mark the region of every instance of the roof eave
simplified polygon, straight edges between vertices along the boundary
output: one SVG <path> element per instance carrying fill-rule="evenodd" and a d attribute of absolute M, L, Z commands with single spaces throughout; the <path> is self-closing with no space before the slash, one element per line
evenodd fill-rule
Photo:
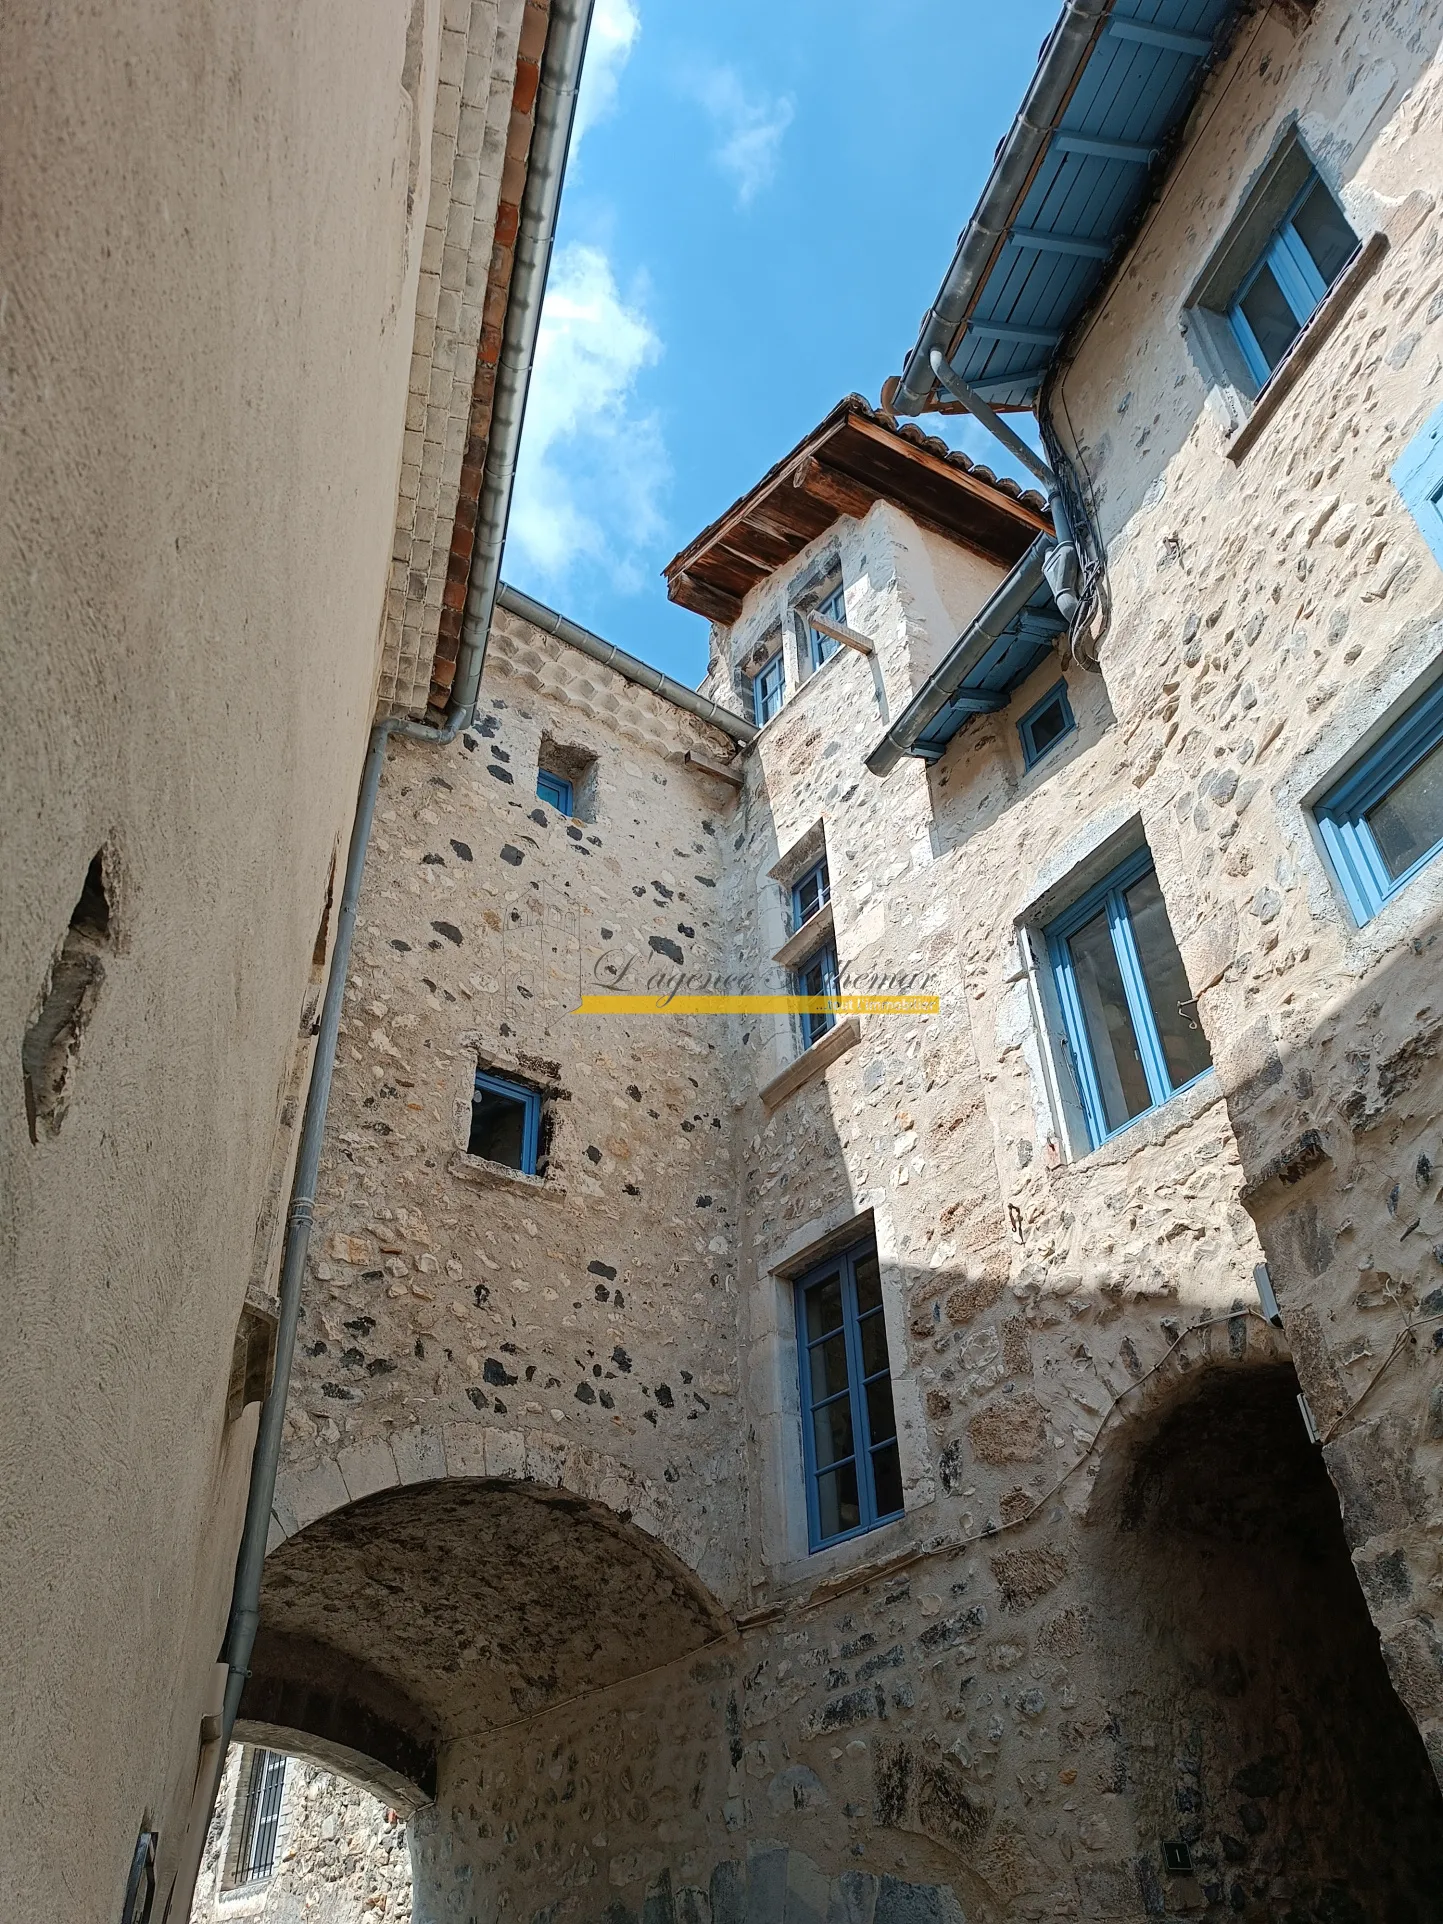
<path fill-rule="evenodd" d="M 929 356 L 934 347 L 946 356 L 1029 185 L 1115 0 L 1065 0 L 1064 13 L 1046 43 L 1023 104 L 1002 144 L 976 211 L 963 232 L 936 301 L 925 316 L 917 342 L 908 356 L 891 404 L 896 413 L 915 414 L 924 411 L 935 387 Z"/>

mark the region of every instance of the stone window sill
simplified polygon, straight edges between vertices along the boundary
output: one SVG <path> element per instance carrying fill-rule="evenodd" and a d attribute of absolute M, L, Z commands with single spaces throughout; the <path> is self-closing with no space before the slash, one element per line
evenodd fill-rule
<path fill-rule="evenodd" d="M 1323 299 L 1252 404 L 1251 412 L 1226 446 L 1229 461 L 1241 462 L 1336 328 L 1389 249 L 1389 235 L 1378 229 L 1361 245 L 1355 257 Z"/>
<path fill-rule="evenodd" d="M 772 958 L 775 963 L 789 969 L 793 968 L 815 950 L 834 938 L 834 919 L 832 906 L 829 902 L 802 924 Z"/>
<path fill-rule="evenodd" d="M 857 1044 L 861 1038 L 860 1018 L 850 1016 L 838 1020 L 832 1028 L 760 1090 L 761 1099 L 766 1109 L 774 1109 L 838 1058 Z"/>
<path fill-rule="evenodd" d="M 531 1175 L 487 1159 L 457 1151 L 448 1164 L 449 1173 L 455 1178 L 481 1186 L 506 1189 L 532 1195 L 539 1194 L 563 1200 L 566 1193 L 565 1188 L 539 1176 Z"/>

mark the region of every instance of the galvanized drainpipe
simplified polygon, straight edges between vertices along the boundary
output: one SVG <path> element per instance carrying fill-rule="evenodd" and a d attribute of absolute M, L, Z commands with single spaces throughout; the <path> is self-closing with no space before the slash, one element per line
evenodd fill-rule
<path fill-rule="evenodd" d="M 1014 216 L 1015 207 L 1066 106 L 1084 56 L 1112 8 L 1115 0 L 1065 0 L 1063 13 L 1044 46 L 1043 55 L 1022 104 L 1002 144 L 975 213 L 962 236 L 935 303 L 925 317 L 918 341 L 908 357 L 892 405 L 897 413 L 913 415 L 926 405 L 933 383 L 930 354 L 937 347 L 946 355 L 957 329 L 965 318 L 978 283 Z"/>
<path fill-rule="evenodd" d="M 200 1782 L 165 1913 L 169 1924 L 181 1924 L 189 1915 L 211 1812 L 247 1676 L 258 1626 L 260 1594 L 337 1041 L 366 856 L 388 741 L 392 736 L 443 746 L 455 740 L 474 712 L 497 591 L 515 470 L 568 149 L 594 0 L 551 0 L 493 407 L 477 525 L 477 539 L 455 682 L 444 724 L 434 727 L 400 718 L 380 722 L 371 733 L 350 840 L 345 878 L 298 1149 L 280 1283 L 276 1360 L 271 1388 L 262 1407 L 223 1655 L 228 1668 L 221 1728 L 207 1787 Z"/>

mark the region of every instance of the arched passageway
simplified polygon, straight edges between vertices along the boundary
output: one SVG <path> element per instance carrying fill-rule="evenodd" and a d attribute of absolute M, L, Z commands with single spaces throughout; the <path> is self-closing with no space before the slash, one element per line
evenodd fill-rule
<path fill-rule="evenodd" d="M 1207 1370 L 1115 1447 L 1094 1496 L 1098 1534 L 1092 1596 L 1112 1706 L 1118 1717 L 1118 1789 L 1134 1804 L 1141 1848 L 1177 1868 L 1159 1878 L 1158 1907 L 1303 1924 L 1433 1924 L 1443 1917 L 1443 1801 L 1418 1732 L 1395 1694 L 1349 1557 L 1336 1498 L 1319 1451 L 1306 1434 L 1289 1365 Z"/>
<path fill-rule="evenodd" d="M 498 1480 L 452 1478 L 384 1490 L 325 1515 L 275 1548 L 266 1562 L 261 1626 L 237 1729 L 241 1738 L 303 1754 L 410 1808 L 435 1796 L 439 1753 L 457 1735 L 476 1736 L 683 1656 L 721 1635 L 725 1619 L 704 1588 L 666 1549 L 605 1506 L 557 1490 Z"/>

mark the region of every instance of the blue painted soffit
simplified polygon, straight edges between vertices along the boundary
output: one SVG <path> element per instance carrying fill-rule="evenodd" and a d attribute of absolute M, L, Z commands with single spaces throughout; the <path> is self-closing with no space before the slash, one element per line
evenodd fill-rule
<path fill-rule="evenodd" d="M 918 734 L 910 753 L 927 761 L 937 760 L 956 733 L 976 714 L 995 712 L 1006 706 L 1013 690 L 1049 655 L 1065 626 L 1045 581 L 1018 615 L 1011 620 L 972 668 L 963 675 L 950 699 Z"/>
<path fill-rule="evenodd" d="M 882 398 L 897 415 L 923 412 L 934 389 L 929 353 L 939 347 L 964 381 L 999 408 L 1033 408 L 1053 355 L 1091 301 L 1137 223 L 1213 61 L 1226 46 L 1241 0 L 1069 0 L 1042 54 L 1022 110 L 999 148 L 991 176 L 895 390 Z"/>

